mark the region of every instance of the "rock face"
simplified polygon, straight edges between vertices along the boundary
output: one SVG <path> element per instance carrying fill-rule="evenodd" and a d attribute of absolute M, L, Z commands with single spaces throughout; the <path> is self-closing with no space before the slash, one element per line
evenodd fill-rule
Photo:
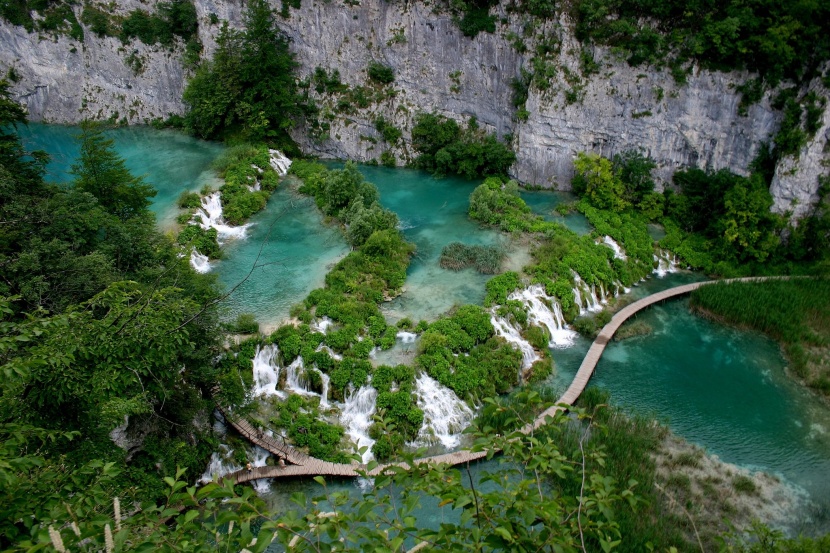
<path fill-rule="evenodd" d="M 744 175 L 762 143 L 770 140 L 780 124 L 780 114 L 771 108 L 768 95 L 744 116 L 738 114 L 739 95 L 733 89 L 747 79 L 747 74 L 695 71 L 681 87 L 666 71 L 631 67 L 601 49 L 593 52 L 598 71 L 584 76 L 580 66 L 580 46 L 566 19 L 546 23 L 534 38 L 523 39 L 530 53 L 522 54 L 515 47 L 526 26 L 521 18 L 496 7 L 501 23 L 494 34 L 482 33 L 473 39 L 463 36 L 450 17 L 431 4 L 366 0 L 354 5 L 306 0 L 278 23 L 290 38 L 304 77 L 310 77 L 316 68 L 339 71 L 342 81 L 354 88 L 363 86 L 373 94 L 367 107 L 345 109 L 335 96 L 312 92 L 328 129 L 313 136 L 305 124 L 295 129 L 295 138 L 305 151 L 319 155 L 369 161 L 388 149 L 400 162 L 413 158 L 408 135 L 417 112 L 436 112 L 461 121 L 474 116 L 481 127 L 512 140 L 518 158 L 512 173 L 522 182 L 567 189 L 573 172 L 572 158 L 580 151 L 594 151 L 606 156 L 630 149 L 641 149 L 659 163 L 655 175 L 660 183 L 666 183 L 679 167 L 725 168 Z M 74 123 L 86 117 L 123 119 L 133 124 L 184 112 L 181 95 L 187 77 L 180 54 L 134 41 L 124 46 L 118 39 L 97 37 L 87 29 L 83 45 L 66 37 L 41 37 L 0 21 L 0 71 L 13 66 L 22 79 L 12 87 L 34 120 Z M 779 213 L 791 209 L 800 217 L 817 198 L 818 178 L 827 171 L 828 113 L 824 114 L 821 129 L 797 157 L 780 162 L 771 190 Z M 544 92 L 531 86 L 523 122 L 517 119 L 513 101 L 513 81 L 529 68 L 537 37 L 555 37 L 559 48 L 549 60 L 556 68 Z M 241 28 L 243 8 L 241 1 L 195 0 L 205 52 L 212 53 L 219 25 L 209 23 L 210 13 Z M 395 82 L 383 88 L 368 81 L 366 69 L 371 60 L 394 69 Z M 403 131 L 402 141 L 386 145 L 373 123 L 380 115 Z M 151 9 L 156 2 L 129 1 L 117 7 L 123 13 L 135 8 Z M 811 86 L 826 98 L 828 92 L 817 82 Z"/>

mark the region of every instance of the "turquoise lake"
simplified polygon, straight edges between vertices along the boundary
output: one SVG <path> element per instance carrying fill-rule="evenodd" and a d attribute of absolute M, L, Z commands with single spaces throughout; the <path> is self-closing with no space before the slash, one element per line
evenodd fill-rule
<path fill-rule="evenodd" d="M 655 329 L 652 334 L 608 345 L 592 382 L 609 390 L 613 401 L 631 411 L 655 415 L 682 437 L 699 444 L 728 462 L 774 473 L 807 490 L 825 509 L 825 522 L 830 508 L 830 408 L 787 378 L 779 346 L 759 334 L 732 329 L 691 315 L 684 298 L 650 308 L 637 316 Z M 282 186 L 273 196 L 264 211 L 254 217 L 247 239 L 227 243 L 224 257 L 213 269 L 228 289 L 246 279 L 228 300 L 228 316 L 251 311 L 268 327 L 286 318 L 292 305 L 302 300 L 309 291 L 321 285 L 328 269 L 349 251 L 338 229 L 325 225 L 313 202 Z M 466 216 L 469 195 L 478 183 L 452 178 L 436 179 L 420 171 L 360 166 L 360 170 L 379 188 L 383 205 L 398 213 L 405 236 L 419 248 L 409 269 L 404 295 L 382 307 L 389 318 L 433 319 L 457 303 L 481 303 L 487 277 L 468 270 L 456 273 L 438 268 L 437 261 L 441 248 L 453 240 L 473 244 L 510 244 L 507 237 L 471 222 Z M 220 145 L 198 141 L 175 132 L 130 127 L 109 132 L 129 168 L 160 190 L 152 205 L 162 226 L 169 226 L 176 217 L 175 200 L 183 190 L 197 190 L 206 184 L 217 185 L 209 163 L 223 150 Z M 54 158 L 48 169 L 50 179 L 63 182 L 78 150 L 72 139 L 76 128 L 35 125 L 20 130 L 27 148 L 47 150 Z M 575 372 L 590 343 L 580 338 L 570 349 L 553 351 L 558 371 L 550 385 L 563 389 Z M 690 273 L 678 273 L 642 282 L 630 292 L 638 297 L 704 277 Z M 522 193 L 534 212 L 554 220 L 553 207 L 571 196 L 546 192 Z M 273 483 L 271 501 L 280 506 L 293 490 L 311 493 L 316 485 L 308 482 Z M 591 230 L 582 216 L 570 215 L 560 219 L 579 234 Z M 357 490 L 357 482 L 338 485 Z M 440 511 L 428 515 L 440 521 Z"/>

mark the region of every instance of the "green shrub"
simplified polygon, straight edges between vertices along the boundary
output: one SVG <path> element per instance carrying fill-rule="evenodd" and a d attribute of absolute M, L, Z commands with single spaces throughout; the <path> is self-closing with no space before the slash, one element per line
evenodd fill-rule
<path fill-rule="evenodd" d="M 384 85 L 394 82 L 395 78 L 394 72 L 392 68 L 379 62 L 371 61 L 367 67 L 367 74 L 371 80 Z"/>
<path fill-rule="evenodd" d="M 184 227 L 179 234 L 177 238 L 177 242 L 182 245 L 194 248 L 200 253 L 207 256 L 211 259 L 219 259 L 221 256 L 221 251 L 217 239 L 218 234 L 215 228 L 203 229 L 198 225 L 191 224 Z"/>
<path fill-rule="evenodd" d="M 495 274 L 500 270 L 505 254 L 503 248 L 496 246 L 488 246 L 478 245 L 470 246 L 454 241 L 443 248 L 439 260 L 439 265 L 443 268 L 456 271 L 469 267 L 473 267 L 482 274 Z"/>
<path fill-rule="evenodd" d="M 178 207 L 182 209 L 190 209 L 197 208 L 201 206 L 201 197 L 198 193 L 187 191 L 183 191 L 179 197 L 177 201 Z"/>

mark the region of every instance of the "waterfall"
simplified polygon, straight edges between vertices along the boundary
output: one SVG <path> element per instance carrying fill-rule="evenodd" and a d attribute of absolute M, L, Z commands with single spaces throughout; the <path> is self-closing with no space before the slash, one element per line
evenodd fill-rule
<path fill-rule="evenodd" d="M 282 397 L 285 395 L 276 389 L 279 379 L 279 374 L 280 368 L 277 362 L 278 348 L 276 344 L 272 344 L 261 347 L 258 346 L 253 360 L 254 392 L 254 396 L 269 396 L 276 395 Z"/>
<path fill-rule="evenodd" d="M 495 333 L 517 348 L 522 354 L 523 361 L 522 368 L 526 369 L 530 368 L 532 364 L 540 358 L 533 348 L 520 334 L 519 330 L 506 320 L 497 316 L 494 311 L 491 315 L 491 322 L 495 330 Z"/>
<path fill-rule="evenodd" d="M 332 359 L 339 361 L 343 359 L 342 355 L 335 352 L 328 346 L 324 344 L 320 344 L 316 349 L 315 352 L 325 351 Z"/>
<path fill-rule="evenodd" d="M 201 202 L 201 206 L 196 215 L 200 220 L 199 224 L 204 229 L 215 228 L 218 234 L 217 240 L 221 243 L 228 239 L 245 238 L 248 224 L 236 227 L 226 224 L 224 220 L 223 215 L 220 192 L 215 192 L 202 198 Z"/>
<path fill-rule="evenodd" d="M 220 451 L 212 454 L 210 462 L 208 466 L 200 479 L 200 483 L 208 483 L 223 476 L 242 469 L 242 466 L 236 465 L 231 456 L 233 452 L 227 444 L 219 444 Z"/>
<path fill-rule="evenodd" d="M 205 273 L 210 272 L 211 268 L 208 256 L 200 254 L 194 247 L 191 252 L 190 261 L 191 267 L 198 273 Z"/>
<path fill-rule="evenodd" d="M 653 256 L 654 260 L 657 265 L 653 272 L 660 278 L 664 277 L 667 273 L 673 273 L 678 271 L 676 256 L 665 250 L 658 250 L 657 254 Z"/>
<path fill-rule="evenodd" d="M 308 389 L 308 382 L 302 377 L 302 373 L 304 370 L 304 363 L 302 357 L 297 357 L 286 369 L 286 380 L 285 385 L 288 390 L 301 395 L 317 395 Z"/>
<path fill-rule="evenodd" d="M 603 243 L 609 246 L 614 252 L 614 257 L 617 259 L 626 260 L 627 258 L 624 251 L 618 243 L 609 236 L 603 236 Z"/>
<path fill-rule="evenodd" d="M 590 312 L 598 312 L 602 310 L 602 306 L 599 300 L 596 296 L 593 285 L 589 290 L 586 284 L 576 272 L 572 272 L 575 284 L 574 294 L 577 299 L 578 297 L 578 306 L 580 309 L 580 315 Z"/>
<path fill-rule="evenodd" d="M 507 299 L 521 301 L 527 308 L 530 323 L 547 328 L 550 334 L 549 348 L 563 348 L 572 345 L 577 335 L 575 331 L 567 328 L 560 306 L 556 299 L 547 295 L 543 287 L 539 283 L 520 291 L 513 292 Z"/>
<path fill-rule="evenodd" d="M 314 331 L 319 333 L 326 334 L 329 327 L 333 326 L 333 321 L 325 316 L 319 320 L 315 320 L 310 324 L 310 328 Z"/>
<path fill-rule="evenodd" d="M 253 468 L 266 466 L 268 457 L 270 456 L 270 452 L 258 446 L 254 446 L 253 451 L 253 459 L 250 461 Z M 270 488 L 270 479 L 259 479 L 253 481 L 253 489 L 259 494 L 267 493 Z"/>
<path fill-rule="evenodd" d="M 410 344 L 414 343 L 417 338 L 417 334 L 410 332 L 404 331 L 400 331 L 396 334 L 396 338 L 404 344 Z"/>
<path fill-rule="evenodd" d="M 292 161 L 281 152 L 274 149 L 269 149 L 270 159 L 269 161 L 272 168 L 281 176 L 286 175 Z"/>
<path fill-rule="evenodd" d="M 313 369 L 320 375 L 322 383 L 322 390 L 320 396 L 320 402 L 319 407 L 322 409 L 326 409 L 330 407 L 330 402 L 329 404 L 328 398 L 330 383 L 330 379 L 329 375 L 324 373 L 318 368 L 314 367 Z"/>
<path fill-rule="evenodd" d="M 453 448 L 460 445 L 460 434 L 473 418 L 473 412 L 468 405 L 459 399 L 453 391 L 441 385 L 425 373 L 421 373 L 416 380 L 416 393 L 418 407 L 424 412 L 424 420 L 414 445 L 429 445 L 439 442 L 446 448 Z"/>
<path fill-rule="evenodd" d="M 368 430 L 372 423 L 372 417 L 376 410 L 377 390 L 366 384 L 356 391 L 352 391 L 348 396 L 343 407 L 340 420 L 347 434 L 358 447 L 367 446 L 367 450 L 362 456 L 362 461 L 366 463 L 373 458 L 371 449 L 375 442 L 368 434 Z"/>

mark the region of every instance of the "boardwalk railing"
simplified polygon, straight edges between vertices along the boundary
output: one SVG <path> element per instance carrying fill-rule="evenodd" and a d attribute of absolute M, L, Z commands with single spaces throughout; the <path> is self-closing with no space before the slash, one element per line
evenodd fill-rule
<path fill-rule="evenodd" d="M 406 466 L 400 463 L 379 465 L 369 472 L 365 465 L 354 462 L 350 464 L 333 463 L 311 457 L 286 444 L 280 442 L 256 429 L 247 420 L 235 418 L 223 408 L 219 407 L 228 422 L 247 439 L 290 464 L 275 467 L 267 466 L 238 471 L 226 476 L 240 483 L 263 478 L 291 477 L 325 475 L 352 477 L 364 474 L 375 476 L 394 466 Z M 554 405 L 537 416 L 533 422 L 522 427 L 521 432 L 527 434 L 545 424 L 548 418 L 574 404 L 586 387 L 606 346 L 620 326 L 629 318 L 638 312 L 652 305 L 693 291 L 702 286 L 723 282 L 755 282 L 789 278 L 785 277 L 750 277 L 746 278 L 699 282 L 671 288 L 640 299 L 617 312 L 594 340 L 569 387 Z M 460 450 L 452 453 L 416 459 L 416 463 L 423 462 L 454 465 L 462 464 L 483 458 L 487 455 L 487 451 Z"/>

